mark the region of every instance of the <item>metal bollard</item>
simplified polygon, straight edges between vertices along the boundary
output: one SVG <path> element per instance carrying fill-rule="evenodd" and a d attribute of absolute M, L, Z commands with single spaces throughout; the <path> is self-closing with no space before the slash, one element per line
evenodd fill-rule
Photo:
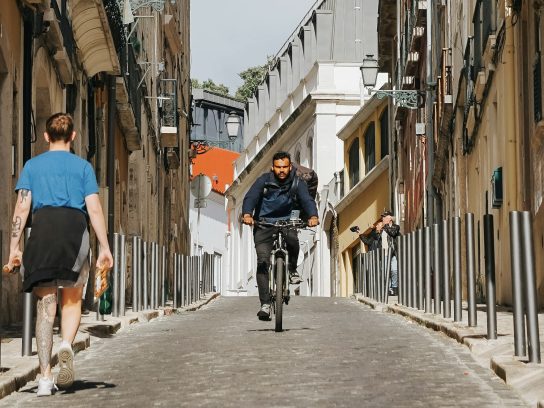
<path fill-rule="evenodd" d="M 143 242 L 141 237 L 138 237 L 138 247 L 137 245 L 138 256 L 137 260 L 138 264 L 138 275 L 137 279 L 138 283 L 137 291 L 138 297 L 137 303 L 138 305 L 138 309 L 141 310 L 144 308 L 143 303 L 143 257 L 144 259 L 143 252 Z"/>
<path fill-rule="evenodd" d="M 425 313 L 432 313 L 431 300 L 432 289 L 431 286 L 431 272 L 432 268 L 431 253 L 432 255 L 431 246 L 432 239 L 431 234 L 431 229 L 428 225 L 424 229 L 424 252 L 425 286 Z"/>
<path fill-rule="evenodd" d="M 531 222 L 531 214 L 527 211 L 521 212 L 521 227 L 523 270 L 525 273 L 525 300 L 527 324 L 528 356 L 530 363 L 540 363 L 541 359 L 539 335 L 538 310 L 537 299 L 536 281 L 534 259 L 534 253 L 533 238 Z"/>
<path fill-rule="evenodd" d="M 163 245 L 162 250 L 162 258 L 161 279 L 161 306 L 164 308 L 166 304 L 166 299 L 167 295 L 166 290 L 167 287 L 166 282 L 166 278 L 168 270 L 167 269 L 167 261 L 166 246 Z"/>
<path fill-rule="evenodd" d="M 442 248 L 443 256 L 442 260 L 443 262 L 442 266 L 443 270 L 442 272 L 443 280 L 443 318 L 451 318 L 451 307 L 450 284 L 450 262 L 449 239 L 449 234 L 450 234 L 448 221 L 446 218 L 442 223 Z"/>
<path fill-rule="evenodd" d="M 385 281 L 384 302 L 386 304 L 388 304 L 389 290 L 390 286 L 391 274 L 391 261 L 393 252 L 393 248 L 388 248 L 385 252 Z"/>
<path fill-rule="evenodd" d="M 412 234 L 411 232 L 406 235 L 406 260 L 407 264 L 406 271 L 407 282 L 406 289 L 407 307 L 413 307 L 413 282 L 412 278 L 413 274 L 412 262 L 413 258 L 412 253 L 413 245 L 412 238 Z"/>
<path fill-rule="evenodd" d="M 119 253 L 119 234 L 114 232 L 113 245 L 113 276 L 112 299 L 112 317 L 119 317 L 119 276 L 119 262 L 120 258 Z"/>
<path fill-rule="evenodd" d="M 440 231 L 439 224 L 435 223 L 433 226 L 433 251 L 434 255 L 433 260 L 433 266 L 434 288 L 434 314 L 441 314 L 441 286 L 440 277 L 441 273 L 440 268 Z"/>
<path fill-rule="evenodd" d="M 493 216 L 490 214 L 484 214 L 483 218 L 484 228 L 484 243 L 485 261 L 486 283 L 487 323 L 487 339 L 497 339 L 497 326 L 496 303 L 495 270 L 494 245 Z"/>
<path fill-rule="evenodd" d="M 125 235 L 120 235 L 120 247 L 121 251 L 120 252 L 121 256 L 120 261 L 120 277 L 121 277 L 120 281 L 119 304 L 119 314 L 124 317 L 126 313 L 126 274 L 127 270 L 126 257 L 126 239 Z"/>
<path fill-rule="evenodd" d="M 417 252 L 416 241 L 416 232 L 412 231 L 410 234 L 411 238 L 411 279 L 412 283 L 411 290 L 411 307 L 416 308 L 417 306 L 417 280 L 416 257 Z"/>
<path fill-rule="evenodd" d="M 406 271 L 406 267 L 405 244 L 405 235 L 401 235 L 399 241 L 399 247 L 400 259 L 398 260 L 399 272 L 399 303 L 404 306 L 405 303 L 405 293 Z"/>
<path fill-rule="evenodd" d="M 465 216 L 466 242 L 466 262 L 467 280 L 468 314 L 468 323 L 469 327 L 473 327 L 477 326 L 476 296 L 475 273 L 475 253 L 474 230 L 474 214 L 468 212 Z"/>
<path fill-rule="evenodd" d="M 423 298 L 424 290 L 424 244 L 423 229 L 419 228 L 416 233 L 417 260 L 416 264 L 417 274 L 417 283 L 418 281 L 417 290 L 417 307 L 420 311 L 424 309 L 424 302 Z"/>
<path fill-rule="evenodd" d="M 184 306 L 189 304 L 188 283 L 189 280 L 187 270 L 188 272 L 188 265 L 187 256 L 185 255 L 179 255 L 181 260 L 181 266 L 182 268 L 180 272 L 181 272 L 182 278 L 180 281 L 180 288 L 183 294 L 183 301 L 182 305 L 184 305 Z"/>
<path fill-rule="evenodd" d="M 32 331 L 33 309 L 33 294 L 31 293 L 24 292 L 23 297 L 23 320 L 22 343 L 22 356 L 32 356 Z M 30 236 L 31 228 L 25 228 L 25 245 L 28 240 Z"/>
<path fill-rule="evenodd" d="M 179 265 L 178 260 L 178 256 L 175 252 L 173 255 L 173 284 L 172 291 L 173 303 L 173 307 L 175 308 L 179 307 L 178 304 L 178 294 L 177 290 L 178 282 L 178 269 Z"/>
<path fill-rule="evenodd" d="M 525 320 L 523 306 L 523 289 L 522 272 L 521 221 L 521 213 L 517 211 L 513 211 L 509 212 L 510 230 L 511 264 L 512 299 L 513 307 L 514 341 L 515 356 L 522 357 L 526 355 L 525 324 Z"/>
<path fill-rule="evenodd" d="M 454 281 L 454 321 L 458 322 L 462 321 L 462 286 L 461 263 L 461 247 L 460 224 L 461 222 L 460 217 L 452 217 L 452 224 L 453 252 L 452 257 Z"/>
<path fill-rule="evenodd" d="M 143 267 L 142 286 L 142 290 L 143 300 L 142 307 L 144 310 L 149 309 L 148 285 L 148 266 L 149 262 L 148 249 L 148 243 L 145 241 L 143 241 L 143 247 L 142 245 L 143 253 Z"/>
<path fill-rule="evenodd" d="M 138 245 L 138 237 L 133 235 L 132 240 L 132 262 L 131 266 L 132 280 L 132 311 L 137 313 L 138 309 L 138 289 L 137 291 L 138 285 L 138 260 L 139 260 L 137 247 Z"/>

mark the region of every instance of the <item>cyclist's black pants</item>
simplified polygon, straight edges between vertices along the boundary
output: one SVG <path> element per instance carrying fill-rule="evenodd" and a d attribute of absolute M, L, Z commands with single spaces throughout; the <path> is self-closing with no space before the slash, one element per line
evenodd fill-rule
<path fill-rule="evenodd" d="M 269 269 L 271 252 L 273 248 L 274 236 L 276 228 L 272 227 L 254 227 L 254 239 L 257 256 L 257 283 L 261 305 L 266 303 L 270 303 L 269 280 Z M 296 270 L 297 261 L 299 252 L 299 244 L 297 231 L 293 229 L 288 231 L 284 236 L 289 256 L 289 270 L 292 271 Z"/>

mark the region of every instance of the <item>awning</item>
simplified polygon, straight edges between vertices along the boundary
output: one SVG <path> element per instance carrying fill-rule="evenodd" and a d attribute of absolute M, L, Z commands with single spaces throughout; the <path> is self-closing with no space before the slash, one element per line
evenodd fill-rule
<path fill-rule="evenodd" d="M 89 78 L 100 72 L 104 72 L 115 75 L 120 74 L 120 66 L 113 39 L 107 15 L 102 1 L 98 0 L 69 0 L 70 5 L 74 38 L 77 45 L 80 51 L 84 68 Z"/>

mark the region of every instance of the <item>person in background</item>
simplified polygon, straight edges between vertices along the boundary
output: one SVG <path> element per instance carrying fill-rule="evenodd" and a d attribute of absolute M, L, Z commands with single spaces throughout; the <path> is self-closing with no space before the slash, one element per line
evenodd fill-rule
<path fill-rule="evenodd" d="M 392 212 L 386 211 L 381 215 L 383 226 L 380 236 L 381 240 L 381 249 L 389 249 L 392 251 L 391 256 L 391 272 L 389 294 L 394 296 L 398 296 L 398 273 L 397 250 L 396 239 L 399 235 L 400 231 L 400 226 L 394 223 L 394 218 Z"/>
<path fill-rule="evenodd" d="M 359 227 L 354 227 L 356 232 L 358 233 L 361 241 L 368 246 L 368 250 L 371 251 L 381 248 L 381 238 L 382 228 L 383 224 L 380 218 L 372 227 L 371 231 L 366 235 L 360 231 Z"/>
<path fill-rule="evenodd" d="M 70 152 L 71 144 L 76 136 L 71 115 L 64 113 L 58 113 L 51 116 L 46 122 L 44 137 L 50 150 L 27 161 L 21 173 L 15 189 L 18 195 L 12 220 L 9 261 L 6 269 L 11 270 L 21 261 L 24 268 L 23 291 L 34 293 L 37 298 L 36 339 L 41 375 L 38 383 L 37 396 L 50 396 L 58 387 L 67 388 L 73 384 L 74 374 L 72 344 L 80 324 L 82 295 L 89 273 L 89 240 L 88 219 L 92 225 L 100 245 L 96 263 L 98 267 L 112 268 L 113 260 L 108 242 L 105 221 L 98 195 L 98 187 L 94 171 L 90 163 Z M 57 305 L 57 291 L 61 289 L 61 329 L 62 341 L 58 350 L 59 372 L 55 381 L 51 372 L 51 359 L 53 343 L 53 328 Z M 32 230 L 23 252 L 18 247 L 31 209 L 32 213 Z"/>

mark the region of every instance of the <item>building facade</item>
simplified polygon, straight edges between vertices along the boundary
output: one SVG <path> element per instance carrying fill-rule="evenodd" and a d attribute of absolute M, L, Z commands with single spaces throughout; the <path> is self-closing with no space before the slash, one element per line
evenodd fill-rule
<path fill-rule="evenodd" d="M 359 67 L 364 54 L 376 52 L 376 1 L 337 2 L 325 0 L 315 4 L 277 54 L 273 68 L 268 73 L 253 98 L 249 100 L 245 115 L 244 150 L 235 164 L 233 185 L 227 190 L 229 216 L 232 233 L 230 290 L 247 290 L 251 294 L 256 294 L 256 261 L 251 228 L 239 223 L 244 195 L 257 177 L 270 169 L 273 154 L 281 149 L 290 152 L 294 161 L 315 170 L 320 181 L 318 192 L 318 205 L 321 218 L 325 213 L 327 201 L 322 198 L 322 189 L 335 173 L 344 167 L 342 142 L 335 135 L 360 107 L 362 92 Z M 330 252 L 329 234 L 320 225 L 315 232 L 303 232 L 300 236 L 302 256 L 299 264 L 304 282 L 299 288 L 299 294 L 326 296 L 331 296 Z"/>
<path fill-rule="evenodd" d="M 349 229 L 357 225 L 362 233 L 367 234 L 389 205 L 389 165 L 388 128 L 388 100 L 379 100 L 374 96 L 369 99 L 345 126 L 338 132 L 338 138 L 343 141 L 345 166 L 341 174 L 340 196 L 330 195 L 331 214 L 329 218 L 336 225 L 330 225 L 328 229 L 336 229 L 336 236 L 333 245 L 337 260 L 332 266 L 332 275 L 336 277 L 334 281 L 334 293 L 338 296 L 351 296 L 354 292 L 354 277 L 360 264 L 360 255 L 367 250 L 362 243 L 357 233 Z M 333 185 L 334 179 L 329 184 Z"/>
<path fill-rule="evenodd" d="M 542 70 L 540 45 L 542 40 L 541 1 L 489 0 L 474 0 L 446 2 L 381 0 L 379 7 L 378 37 L 381 70 L 390 74 L 393 88 L 419 90 L 423 100 L 420 108 L 411 110 L 394 105 L 390 126 L 394 153 L 391 164 L 393 197 L 404 233 L 459 215 L 463 223 L 465 214 L 473 213 L 475 218 L 477 291 L 480 300 L 486 298 L 483 220 L 485 214 L 493 215 L 493 243 L 498 303 L 512 304 L 509 215 L 511 211 L 529 211 L 531 215 L 539 300 L 544 300 L 543 250 L 542 165 L 543 150 L 541 141 L 542 105 Z"/>
<path fill-rule="evenodd" d="M 179 253 L 188 253 L 190 241 L 188 231 L 189 163 L 188 152 L 190 98 L 189 59 L 189 0 L 172 2 L 156 1 L 150 6 L 137 1 L 9 0 L 3 2 L 0 14 L 0 91 L 1 95 L 0 124 L 2 131 L 0 179 L 7 191 L 12 191 L 24 164 L 27 160 L 47 150 L 43 135 L 46 119 L 55 112 L 63 111 L 72 114 L 78 135 L 72 147 L 74 153 L 90 161 L 95 169 L 110 240 L 115 232 L 126 234 L 128 243 L 134 235 L 162 244 Z M 2 323 L 12 323 L 21 320 L 21 278 L 17 275 L 4 275 L 2 281 Z M 2 256 L 6 259 L 15 195 L 6 193 L 1 200 L 0 229 L 2 233 Z M 168 116 L 160 103 L 165 99 L 177 107 Z M 175 129 L 173 133 L 160 131 L 167 126 Z M 87 298 L 89 307 L 93 294 L 88 290 Z M 92 249 L 96 253 L 96 240 L 92 237 Z"/>

